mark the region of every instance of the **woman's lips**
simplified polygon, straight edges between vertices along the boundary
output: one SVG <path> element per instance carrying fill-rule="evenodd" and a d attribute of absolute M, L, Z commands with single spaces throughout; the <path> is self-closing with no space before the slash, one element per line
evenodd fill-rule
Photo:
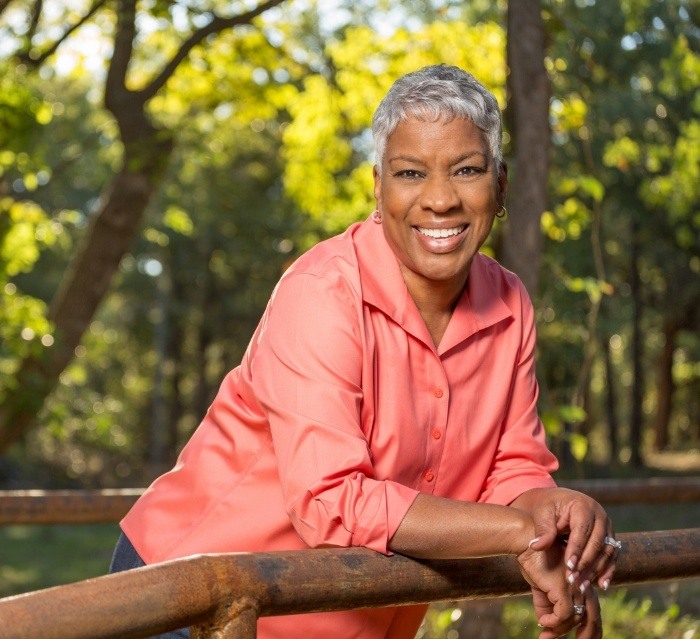
<path fill-rule="evenodd" d="M 414 227 L 415 234 L 418 240 L 425 250 L 434 253 L 448 253 L 460 246 L 467 236 L 466 229 L 467 231 L 470 225 L 460 225 L 449 228 L 442 228 Z"/>

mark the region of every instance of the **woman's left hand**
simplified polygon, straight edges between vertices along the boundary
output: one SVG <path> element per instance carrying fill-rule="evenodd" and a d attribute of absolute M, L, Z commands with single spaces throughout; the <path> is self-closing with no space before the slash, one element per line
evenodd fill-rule
<path fill-rule="evenodd" d="M 591 583 L 596 583 L 606 591 L 613 579 L 616 563 L 617 549 L 610 544 L 614 537 L 614 531 L 610 520 L 602 507 L 593 499 L 582 493 L 563 488 L 541 488 L 528 491 L 515 500 L 510 505 L 530 512 L 535 526 L 535 540 L 531 544 L 532 550 L 543 550 L 551 547 L 560 536 L 568 535 L 565 556 L 568 582 L 580 588 L 581 592 L 588 591 Z"/>
<path fill-rule="evenodd" d="M 535 615 L 542 630 L 538 639 L 552 639 L 564 635 L 576 627 L 576 639 L 602 639 L 602 625 L 600 609 L 594 591 L 589 588 L 584 595 L 575 587 L 567 583 L 565 578 L 564 555 L 564 546 L 558 542 L 544 550 L 536 551 L 529 548 L 518 556 L 521 572 L 525 578 L 531 585 Z M 577 613 L 577 606 L 584 606 L 583 614 Z"/>
<path fill-rule="evenodd" d="M 544 624 L 540 623 L 543 628 L 537 639 L 554 639 L 562 636 L 569 632 L 573 626 L 576 626 L 576 639 L 601 639 L 603 635 L 601 610 L 597 595 L 594 590 L 590 589 L 585 596 L 578 599 L 577 604 L 585 607 L 582 615 L 575 615 L 573 622 L 548 627 Z M 534 609 L 539 621 L 551 616 L 552 609 L 547 594 L 533 587 L 532 592 Z"/>

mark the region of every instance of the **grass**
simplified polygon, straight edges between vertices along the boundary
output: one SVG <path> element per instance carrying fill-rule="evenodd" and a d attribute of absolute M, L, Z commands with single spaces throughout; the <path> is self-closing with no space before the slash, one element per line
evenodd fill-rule
<path fill-rule="evenodd" d="M 112 553 L 119 531 L 118 524 L 102 524 L 98 525 L 11 526 L 0 527 L 0 597 L 7 596 L 73 582 L 107 573 Z"/>

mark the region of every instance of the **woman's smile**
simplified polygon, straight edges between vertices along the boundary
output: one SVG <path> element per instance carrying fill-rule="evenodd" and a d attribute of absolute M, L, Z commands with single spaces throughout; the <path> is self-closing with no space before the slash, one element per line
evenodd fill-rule
<path fill-rule="evenodd" d="M 435 228 L 418 226 L 414 227 L 423 246 L 426 251 L 437 253 L 445 253 L 453 251 L 459 247 L 465 240 L 467 236 L 468 225 L 460 225 L 448 228 Z"/>

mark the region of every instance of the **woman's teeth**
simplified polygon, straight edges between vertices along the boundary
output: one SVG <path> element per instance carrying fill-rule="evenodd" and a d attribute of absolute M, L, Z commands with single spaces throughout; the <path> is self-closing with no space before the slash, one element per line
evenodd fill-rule
<path fill-rule="evenodd" d="M 417 227 L 417 230 L 422 234 L 432 238 L 445 238 L 459 234 L 467 227 L 464 225 L 461 226 L 456 227 L 449 229 L 433 229 Z"/>

